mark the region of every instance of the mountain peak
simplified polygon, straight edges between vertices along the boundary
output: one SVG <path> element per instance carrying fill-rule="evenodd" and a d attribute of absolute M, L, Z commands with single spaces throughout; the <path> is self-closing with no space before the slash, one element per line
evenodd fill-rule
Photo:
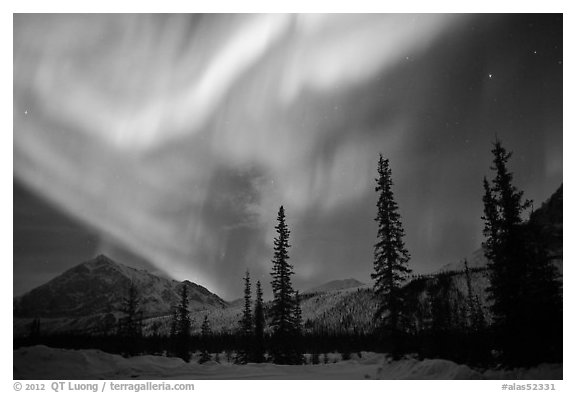
<path fill-rule="evenodd" d="M 124 299 L 131 283 L 135 284 L 140 300 L 142 310 L 146 316 L 165 315 L 170 313 L 171 308 L 179 299 L 179 286 L 186 285 L 189 289 L 190 309 L 221 308 L 227 306 L 226 302 L 206 289 L 189 281 L 180 282 L 156 276 L 146 271 L 133 268 L 116 262 L 110 258 L 101 254 L 70 269 L 46 283 L 19 297 L 14 299 L 14 317 L 42 317 L 46 318 L 77 317 L 121 312 Z"/>
<path fill-rule="evenodd" d="M 92 260 L 88 262 L 92 262 L 100 264 L 117 264 L 112 259 L 103 254 L 99 254 Z"/>
<path fill-rule="evenodd" d="M 95 268 L 103 266 L 119 266 L 120 264 L 114 261 L 110 258 L 103 254 L 100 254 L 95 257 L 91 259 L 80 264 L 90 268 Z"/>

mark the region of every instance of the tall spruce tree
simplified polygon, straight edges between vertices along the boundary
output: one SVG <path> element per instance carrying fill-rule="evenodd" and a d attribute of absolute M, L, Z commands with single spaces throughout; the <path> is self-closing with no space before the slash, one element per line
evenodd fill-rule
<path fill-rule="evenodd" d="M 242 335 L 247 337 L 251 336 L 252 332 L 252 326 L 253 322 L 251 306 L 251 288 L 250 275 L 248 269 L 245 274 L 244 281 L 244 305 L 242 317 L 239 323 Z"/>
<path fill-rule="evenodd" d="M 271 318 L 271 325 L 274 344 L 273 355 L 274 362 L 280 364 L 296 364 L 300 363 L 302 357 L 297 348 L 294 342 L 299 340 L 296 319 L 297 306 L 295 293 L 291 283 L 291 277 L 294 273 L 293 266 L 288 263 L 289 257 L 288 253 L 290 232 L 286 223 L 285 211 L 282 205 L 279 210 L 277 219 L 278 223 L 275 227 L 278 235 L 274 240 L 274 252 L 272 274 L 272 287 L 274 296 L 270 310 Z"/>
<path fill-rule="evenodd" d="M 171 328 L 171 332 L 174 346 L 175 346 L 174 351 L 176 355 L 187 362 L 190 360 L 189 347 L 189 342 L 191 326 L 191 319 L 189 309 L 189 299 L 187 282 L 185 281 L 182 285 L 180 291 L 180 301 L 173 309 L 173 319 Z"/>
<path fill-rule="evenodd" d="M 547 256 L 536 226 L 523 222 L 522 215 L 531 205 L 531 201 L 523 199 L 523 192 L 518 190 L 512 183 L 513 175 L 507 167 L 511 155 L 497 139 L 492 150 L 494 156 L 492 169 L 496 174 L 490 183 L 485 177 L 483 182 L 484 190 L 484 230 L 485 240 L 483 244 L 488 262 L 490 283 L 487 289 L 491 305 L 498 345 L 503 352 L 504 360 L 507 364 L 522 365 L 545 360 L 558 354 L 558 344 L 554 343 L 559 329 L 561 334 L 561 306 L 560 287 L 554 267 Z"/>
<path fill-rule="evenodd" d="M 189 309 L 189 302 L 188 287 L 184 281 L 180 293 L 180 301 L 177 307 L 177 328 L 176 335 L 183 338 L 187 339 L 190 335 L 191 323 L 191 319 Z"/>
<path fill-rule="evenodd" d="M 131 339 L 140 337 L 142 334 L 142 314 L 139 307 L 140 301 L 137 288 L 134 282 L 132 280 L 127 291 L 127 295 L 123 300 L 122 311 L 126 316 L 120 320 L 120 329 L 119 333 L 122 337 Z"/>
<path fill-rule="evenodd" d="M 260 281 L 257 281 L 256 286 L 256 298 L 254 308 L 254 362 L 260 363 L 264 361 L 265 348 L 264 347 L 264 336 L 265 320 L 263 300 L 263 294 Z"/>
<path fill-rule="evenodd" d="M 496 174 L 491 184 L 485 177 L 483 181 L 484 191 L 483 201 L 484 205 L 484 234 L 486 238 L 484 243 L 485 255 L 488 259 L 490 284 L 487 289 L 489 298 L 492 302 L 491 308 L 494 320 L 494 324 L 499 337 L 499 343 L 504 351 L 506 361 L 514 363 L 513 357 L 519 354 L 524 328 L 525 315 L 524 302 L 524 286 L 527 275 L 527 267 L 524 259 L 521 254 L 522 242 L 520 231 L 522 220 L 522 213 L 530 206 L 528 201 L 523 200 L 523 193 L 512 184 L 513 174 L 507 169 L 507 164 L 512 154 L 505 150 L 500 141 L 496 141 L 492 150 L 494 156 L 492 169 Z"/>
<path fill-rule="evenodd" d="M 403 240 L 404 232 L 398 211 L 398 206 L 393 195 L 391 172 L 388 159 L 384 159 L 380 153 L 378 165 L 378 172 L 379 176 L 376 180 L 377 184 L 375 189 L 379 196 L 377 204 L 378 211 L 375 220 L 378 224 L 377 241 L 374 247 L 374 272 L 370 276 L 375 280 L 374 290 L 378 303 L 378 307 L 374 317 L 377 322 L 382 323 L 383 333 L 389 333 L 393 334 L 400 331 L 402 319 L 402 310 L 403 300 L 401 290 L 402 283 L 406 280 L 411 270 L 407 265 L 410 257 Z"/>
<path fill-rule="evenodd" d="M 253 321 L 251 307 L 251 287 L 249 271 L 247 269 L 244 279 L 244 306 L 242 316 L 239 322 L 240 332 L 242 343 L 240 350 L 238 352 L 236 359 L 236 363 L 241 364 L 245 364 L 252 359 L 250 355 L 252 345 Z"/>

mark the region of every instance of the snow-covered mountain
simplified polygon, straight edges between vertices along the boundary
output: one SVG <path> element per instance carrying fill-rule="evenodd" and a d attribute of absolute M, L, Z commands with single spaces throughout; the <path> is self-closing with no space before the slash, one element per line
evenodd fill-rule
<path fill-rule="evenodd" d="M 357 280 L 352 278 L 340 280 L 334 280 L 313 288 L 304 291 L 304 293 L 309 293 L 326 292 L 342 290 L 346 289 L 362 287 L 367 285 Z"/>
<path fill-rule="evenodd" d="M 191 310 L 218 309 L 228 307 L 226 302 L 205 288 L 189 281 L 180 282 L 156 276 L 144 270 L 135 269 L 118 263 L 103 255 L 100 255 L 93 259 L 73 267 L 45 284 L 40 286 L 21 296 L 14 298 L 13 311 L 15 322 L 15 334 L 17 335 L 18 320 L 23 323 L 31 318 L 42 318 L 43 327 L 72 330 L 89 328 L 102 323 L 112 324 L 121 313 L 123 300 L 127 297 L 129 287 L 132 281 L 137 288 L 141 311 L 145 318 L 169 314 L 172 306 L 178 302 L 180 289 L 185 284 L 188 288 Z"/>

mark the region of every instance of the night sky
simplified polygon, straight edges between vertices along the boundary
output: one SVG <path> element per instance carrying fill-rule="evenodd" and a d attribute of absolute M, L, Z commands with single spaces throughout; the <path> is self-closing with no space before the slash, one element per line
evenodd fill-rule
<path fill-rule="evenodd" d="M 195 281 L 228 300 L 241 297 L 243 272 L 248 268 L 268 294 L 275 221 L 279 206 L 284 204 L 291 236 L 295 288 L 306 289 L 334 279 L 354 278 L 370 284 L 376 229 L 376 194 L 374 190 L 378 152 L 390 159 L 396 199 L 399 205 L 414 273 L 427 273 L 472 254 L 482 243 L 482 177 L 490 174 L 492 140 L 498 137 L 513 154 L 510 165 L 516 184 L 537 207 L 561 185 L 563 176 L 562 137 L 562 15 L 295 15 L 142 16 L 54 15 L 50 16 L 16 15 L 14 19 L 14 295 L 21 294 L 101 252 L 118 261 L 172 278 Z"/>

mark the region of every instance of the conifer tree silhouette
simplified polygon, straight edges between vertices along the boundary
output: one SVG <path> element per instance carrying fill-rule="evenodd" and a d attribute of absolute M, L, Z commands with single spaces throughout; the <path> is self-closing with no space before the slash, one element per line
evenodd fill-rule
<path fill-rule="evenodd" d="M 272 353 L 274 362 L 280 364 L 301 364 L 302 357 L 298 350 L 296 343 L 299 339 L 299 330 L 297 324 L 297 306 L 296 295 L 291 283 L 291 277 L 294 273 L 293 266 L 288 263 L 289 258 L 288 249 L 290 247 L 289 240 L 290 231 L 286 223 L 285 211 L 283 206 L 281 206 L 278 213 L 276 230 L 278 235 L 274 240 L 274 252 L 272 274 L 272 288 L 274 296 L 270 310 L 271 318 L 270 326 L 271 325 L 274 344 Z"/>
<path fill-rule="evenodd" d="M 374 292 L 378 302 L 378 308 L 375 315 L 375 319 L 382 322 L 383 331 L 390 333 L 399 332 L 402 316 L 403 298 L 400 288 L 411 272 L 407 265 L 410 257 L 403 240 L 404 232 L 392 188 L 393 183 L 388 159 L 384 159 L 380 153 L 378 164 L 378 172 L 379 176 L 376 180 L 377 184 L 375 189 L 379 194 L 377 205 L 377 215 L 375 219 L 378 223 L 377 242 L 374 247 L 374 272 L 370 276 L 375 280 L 374 287 Z"/>

